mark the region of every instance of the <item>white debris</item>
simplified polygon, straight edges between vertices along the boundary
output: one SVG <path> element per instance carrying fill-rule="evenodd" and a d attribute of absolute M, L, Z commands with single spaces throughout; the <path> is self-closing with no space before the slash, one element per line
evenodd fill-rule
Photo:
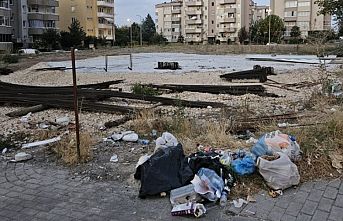
<path fill-rule="evenodd" d="M 110 158 L 110 162 L 118 162 L 119 160 L 117 155 L 115 154 Z"/>
<path fill-rule="evenodd" d="M 31 118 L 32 113 L 31 112 L 26 115 L 21 117 L 20 120 L 21 123 L 28 123 L 29 121 L 30 116 Z"/>
<path fill-rule="evenodd" d="M 249 203 L 245 200 L 240 198 L 240 199 L 237 200 L 233 200 L 233 203 L 236 208 L 240 208 L 244 205 L 242 204 L 247 204 Z"/>
<path fill-rule="evenodd" d="M 30 154 L 28 154 L 24 152 L 20 152 L 16 154 L 15 157 L 15 162 L 25 161 L 27 160 L 32 159 L 32 155 Z"/>
<path fill-rule="evenodd" d="M 70 121 L 70 118 L 67 116 L 63 117 L 57 118 L 56 117 L 55 122 L 60 125 L 65 126 L 69 125 Z"/>
<path fill-rule="evenodd" d="M 59 136 L 54 138 L 41 141 L 34 142 L 32 143 L 24 144 L 22 145 L 22 149 L 24 149 L 40 146 L 46 145 L 52 143 L 54 143 L 61 140 L 61 137 Z"/>

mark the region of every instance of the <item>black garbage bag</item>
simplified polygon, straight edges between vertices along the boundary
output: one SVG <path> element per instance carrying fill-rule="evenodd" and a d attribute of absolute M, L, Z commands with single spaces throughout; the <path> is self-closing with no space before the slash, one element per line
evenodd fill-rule
<path fill-rule="evenodd" d="M 189 156 L 187 161 L 189 166 L 193 172 L 194 173 L 196 174 L 199 170 L 201 168 L 207 168 L 213 170 L 217 173 L 218 176 L 222 177 L 224 181 L 226 180 L 225 184 L 230 188 L 234 185 L 235 181 L 236 181 L 233 175 L 233 171 L 220 163 L 220 157 L 221 155 L 215 152 L 206 152 L 208 153 L 200 152 L 196 152 L 198 153 L 194 153 Z"/>
<path fill-rule="evenodd" d="M 194 174 L 188 165 L 183 151 L 182 144 L 176 145 L 178 146 L 161 149 L 151 156 L 150 159 L 143 164 L 138 167 L 134 175 L 135 179 L 141 180 L 141 187 L 139 193 L 139 198 L 145 198 L 146 196 L 150 196 L 169 191 L 173 189 L 181 187 L 190 183 L 194 176 Z"/>

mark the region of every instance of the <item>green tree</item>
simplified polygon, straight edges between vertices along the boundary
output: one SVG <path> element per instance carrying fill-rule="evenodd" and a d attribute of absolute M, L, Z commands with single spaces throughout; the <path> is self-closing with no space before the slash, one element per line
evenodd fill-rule
<path fill-rule="evenodd" d="M 328 14 L 335 15 L 339 21 L 343 19 L 343 1 L 341 0 L 318 0 L 314 2 L 317 4 L 318 4 L 321 9 L 320 12 L 322 14 Z"/>
<path fill-rule="evenodd" d="M 134 22 L 131 27 L 132 29 L 132 34 L 133 42 L 137 42 L 138 45 L 140 41 L 140 25 Z"/>
<path fill-rule="evenodd" d="M 180 43 L 184 43 L 184 36 L 180 34 L 178 37 L 177 42 Z"/>
<path fill-rule="evenodd" d="M 116 25 L 115 30 L 115 45 L 120 46 L 127 46 L 129 44 L 130 40 L 130 34 L 129 27 L 126 26 L 118 27 Z"/>
<path fill-rule="evenodd" d="M 163 36 L 162 32 L 161 34 L 155 33 L 153 37 L 150 39 L 150 43 L 155 44 L 165 44 L 169 41 Z"/>
<path fill-rule="evenodd" d="M 241 44 L 245 42 L 244 41 L 248 39 L 249 35 L 247 31 L 245 26 L 243 27 L 239 30 L 238 35 L 239 41 Z"/>
<path fill-rule="evenodd" d="M 142 29 L 143 41 L 145 41 L 149 43 L 153 43 L 152 42 L 156 36 L 156 27 L 154 22 L 149 13 L 146 18 L 144 20 L 142 25 Z"/>
<path fill-rule="evenodd" d="M 291 29 L 290 36 L 294 38 L 299 38 L 301 35 L 300 27 L 296 26 L 293 26 Z"/>
<path fill-rule="evenodd" d="M 86 37 L 86 33 L 85 32 L 81 26 L 79 21 L 77 20 L 73 20 L 73 21 L 69 27 L 68 26 L 69 32 L 63 31 L 61 33 L 61 44 L 63 48 L 78 47 L 82 46 Z"/>
<path fill-rule="evenodd" d="M 49 51 L 59 49 L 59 42 L 61 37 L 59 32 L 55 29 L 51 29 L 53 28 L 45 30 L 41 37 L 41 42 L 43 47 Z"/>
<path fill-rule="evenodd" d="M 255 21 L 251 26 L 249 29 L 249 36 L 250 42 L 257 43 L 259 43 L 261 40 L 259 35 L 258 32 L 259 22 L 261 21 Z"/>
<path fill-rule="evenodd" d="M 281 41 L 281 37 L 282 37 L 285 30 L 284 22 L 283 21 L 279 16 L 275 15 L 270 15 L 265 18 L 266 19 L 260 20 L 257 24 L 257 33 L 256 33 L 260 41 L 265 44 L 268 43 L 269 39 L 269 23 L 270 25 L 270 30 L 271 42 L 278 43 L 282 42 Z"/>
<path fill-rule="evenodd" d="M 343 20 L 339 22 L 338 25 L 338 37 L 339 37 L 343 36 Z"/>

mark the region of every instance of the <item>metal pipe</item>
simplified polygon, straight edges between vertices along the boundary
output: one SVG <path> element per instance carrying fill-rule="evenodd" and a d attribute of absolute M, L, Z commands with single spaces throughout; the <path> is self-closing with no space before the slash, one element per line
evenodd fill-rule
<path fill-rule="evenodd" d="M 77 153 L 79 161 L 81 160 L 80 146 L 80 142 L 79 125 L 79 121 L 78 108 L 78 104 L 77 85 L 76 73 L 75 54 L 75 48 L 71 48 L 71 54 L 72 66 L 73 84 L 73 103 L 75 115 L 76 134 L 76 141 Z"/>

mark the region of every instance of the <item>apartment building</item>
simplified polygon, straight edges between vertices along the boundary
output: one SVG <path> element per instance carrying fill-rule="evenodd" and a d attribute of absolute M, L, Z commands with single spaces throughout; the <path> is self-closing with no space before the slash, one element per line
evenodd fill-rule
<path fill-rule="evenodd" d="M 181 22 L 182 18 L 182 5 L 183 5 L 182 1 L 171 1 L 173 2 L 158 4 L 155 6 L 156 10 L 157 21 L 156 22 L 156 29 L 158 33 L 163 33 L 164 37 L 168 39 L 168 42 L 177 42 L 180 35 L 182 35 L 182 26 Z"/>
<path fill-rule="evenodd" d="M 11 16 L 10 0 L 0 0 L 0 51 L 7 51 L 11 49 L 12 43 L 12 28 L 10 20 Z"/>
<path fill-rule="evenodd" d="M 218 41 L 222 42 L 226 42 L 230 41 L 234 42 L 238 40 L 238 30 L 244 26 L 249 29 L 251 21 L 251 0 L 184 0 L 182 1 L 173 1 L 168 3 L 164 3 L 156 5 L 157 23 L 157 31 L 162 33 L 170 42 L 176 42 L 178 37 L 181 34 L 184 38 L 185 42 L 192 43 L 213 43 Z"/>
<path fill-rule="evenodd" d="M 108 40 L 115 40 L 114 25 L 114 0 L 60 0 L 60 5 L 59 10 L 60 18 L 58 26 L 61 30 L 68 31 L 68 27 L 69 27 L 73 20 L 77 19 L 80 23 L 84 30 L 88 36 L 92 36 L 105 38 Z"/>
<path fill-rule="evenodd" d="M 251 18 L 253 22 L 258 21 L 262 19 L 265 19 L 268 15 L 268 11 L 270 7 L 265 5 L 257 5 L 256 3 L 252 3 L 253 5 L 251 9 L 252 18 L 251 16 Z"/>
<path fill-rule="evenodd" d="M 28 45 L 32 43 L 36 40 L 40 38 L 44 31 L 51 28 L 56 29 L 56 23 L 59 19 L 59 15 L 55 12 L 59 2 L 55 0 L 9 0 L 12 2 L 11 7 L 12 11 L 11 18 L 14 31 L 13 34 L 13 41 L 20 44 L 24 47 L 28 47 Z"/>
<path fill-rule="evenodd" d="M 294 25 L 299 27 L 303 37 L 307 37 L 310 31 L 314 31 L 331 30 L 331 15 L 318 15 L 319 7 L 315 2 L 315 0 L 271 0 L 271 6 L 272 14 L 278 15 L 280 17 L 284 20 L 286 28 L 285 37 L 290 36 L 291 29 Z"/>

